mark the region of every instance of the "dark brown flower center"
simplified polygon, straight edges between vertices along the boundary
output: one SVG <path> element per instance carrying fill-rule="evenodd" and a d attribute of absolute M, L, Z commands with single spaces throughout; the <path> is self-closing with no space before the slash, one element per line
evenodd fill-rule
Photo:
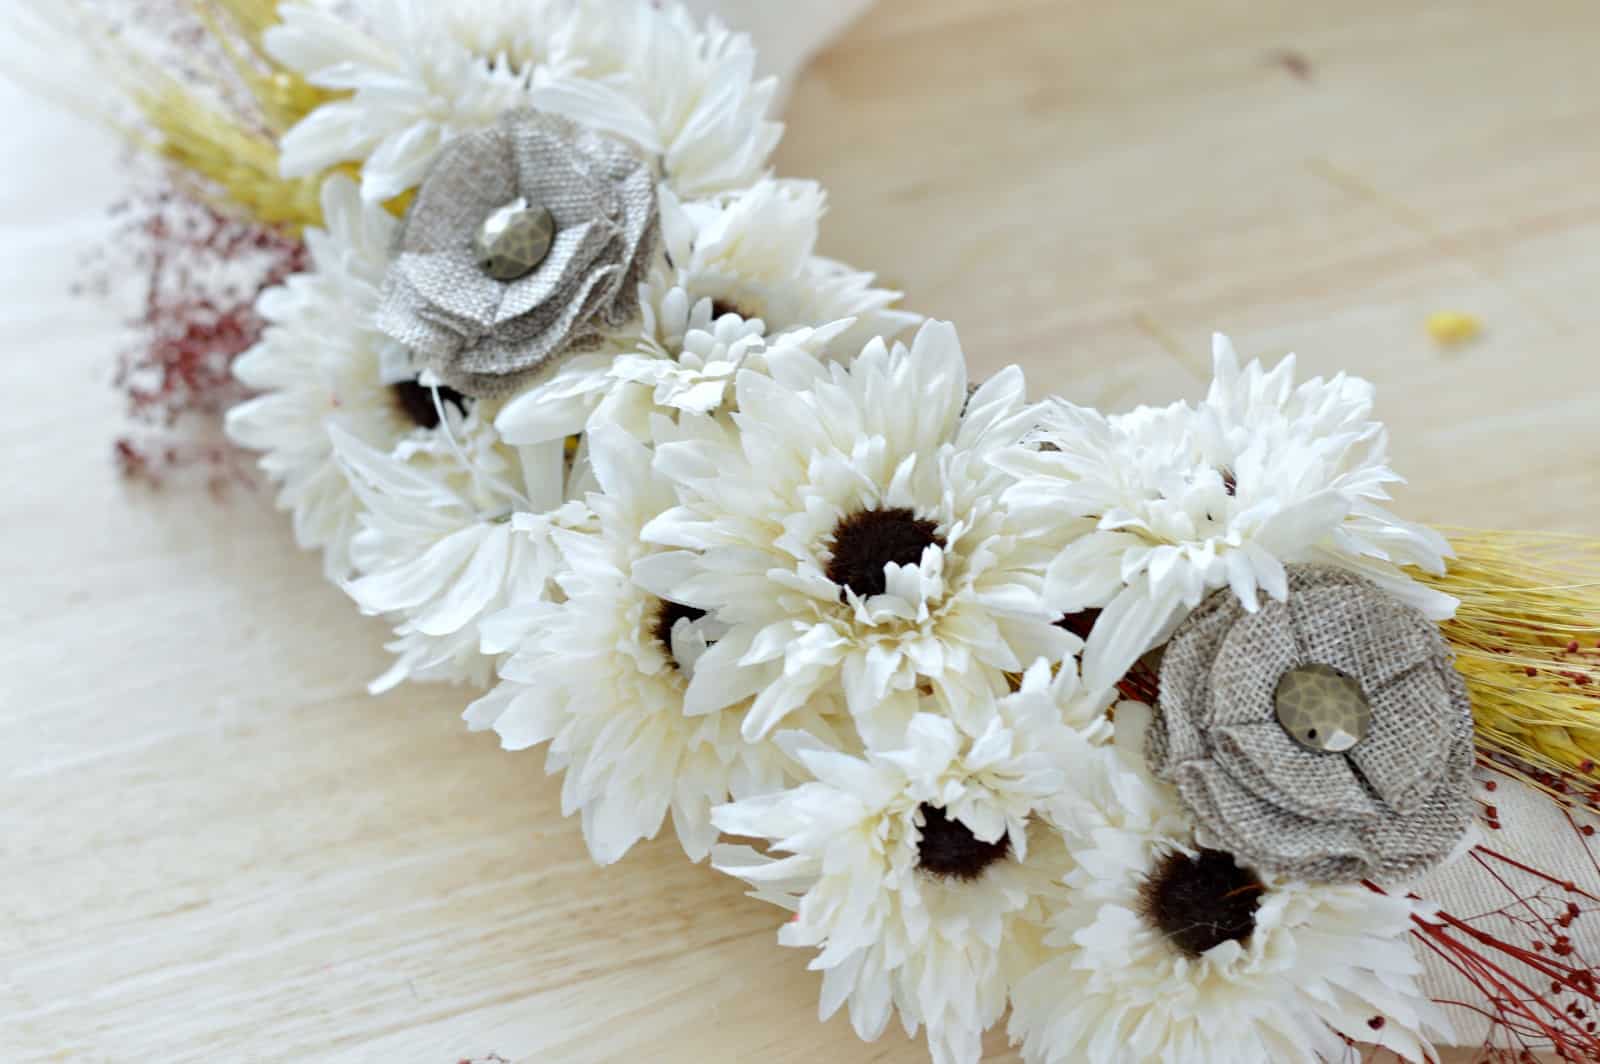
<path fill-rule="evenodd" d="M 1081 638 L 1087 640 L 1103 610 L 1098 608 L 1092 608 L 1063 615 L 1054 622 L 1056 626 Z"/>
<path fill-rule="evenodd" d="M 660 600 L 653 627 L 653 635 L 675 669 L 682 667 L 673 654 L 672 641 L 672 631 L 679 620 L 686 619 L 693 622 L 706 616 L 706 611 L 687 605 L 666 600 Z"/>
<path fill-rule="evenodd" d="M 826 574 L 830 580 L 864 598 L 884 593 L 886 586 L 885 566 L 890 563 L 901 565 L 917 565 L 927 547 L 933 545 L 944 547 L 944 540 L 938 535 L 936 522 L 918 517 L 907 507 L 859 511 L 841 520 L 834 531 Z"/>
<path fill-rule="evenodd" d="M 713 321 L 730 314 L 737 315 L 747 319 L 753 316 L 746 313 L 744 309 L 732 301 L 720 299 L 713 299 L 711 308 Z"/>
<path fill-rule="evenodd" d="M 1255 929 L 1255 916 L 1264 886 L 1258 875 L 1239 866 L 1231 854 L 1205 848 L 1193 857 L 1177 851 L 1166 856 L 1145 882 L 1141 890 L 1142 913 L 1181 953 L 1196 958 L 1226 941 L 1246 942 Z"/>
<path fill-rule="evenodd" d="M 416 425 L 425 429 L 434 429 L 440 424 L 440 407 L 447 403 L 453 405 L 462 414 L 466 413 L 472 401 L 469 397 L 443 384 L 437 388 L 439 404 L 434 403 L 433 389 L 423 385 L 415 379 L 396 383 L 391 386 L 396 402 L 402 413 Z"/>
<path fill-rule="evenodd" d="M 918 868 L 933 876 L 966 882 L 978 879 L 989 866 L 1007 857 L 1010 851 L 1010 838 L 1004 834 L 995 842 L 985 842 L 977 839 L 969 828 L 958 819 L 949 817 L 944 809 L 924 803 L 919 809 L 923 822 L 918 850 Z"/>

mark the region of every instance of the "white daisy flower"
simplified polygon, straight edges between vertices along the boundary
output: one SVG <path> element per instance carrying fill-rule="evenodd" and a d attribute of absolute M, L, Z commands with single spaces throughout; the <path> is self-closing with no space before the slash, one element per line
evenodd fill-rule
<path fill-rule="evenodd" d="M 640 434 L 653 411 L 711 413 L 727 404 L 733 379 L 742 368 L 765 373 L 765 351 L 770 345 L 796 345 L 814 353 L 857 352 L 873 336 L 893 337 L 920 319 L 892 307 L 901 294 L 873 287 L 873 277 L 814 256 L 825 197 L 814 181 L 764 180 L 723 202 L 682 203 L 666 189 L 661 192 L 662 254 L 640 291 L 641 324 L 637 333 L 618 335 L 605 350 L 568 359 L 553 375 L 507 405 L 496 426 L 509 441 L 532 443 L 573 434 L 592 424 L 619 423 Z"/>
<path fill-rule="evenodd" d="M 903 747 L 854 757 L 785 731 L 777 739 L 816 778 L 789 791 L 738 802 L 715 810 L 713 821 L 726 833 L 765 840 L 788 856 L 774 859 L 737 846 L 718 849 L 716 866 L 753 884 L 756 895 L 796 911 L 779 935 L 783 945 L 821 950 L 810 967 L 824 971 L 819 1012 L 824 1020 L 848 1001 L 852 1022 L 861 1038 L 875 1040 L 896 1010 L 909 1036 L 924 1024 L 933 1059 L 941 1064 L 979 1060 L 982 1035 L 1004 1013 L 1010 979 L 1038 961 L 1036 925 L 1068 862 L 1048 812 L 1081 763 L 1098 749 L 1062 721 L 1076 690 L 1051 691 L 1050 666 L 1042 662 L 1029 672 L 1021 694 L 1001 699 L 978 737 L 967 737 L 948 716 L 922 712 L 910 719 Z"/>
<path fill-rule="evenodd" d="M 393 0 L 315 1 L 285 6 L 281 23 L 265 35 L 269 54 L 316 86 L 344 95 L 318 107 L 282 139 L 284 175 L 308 176 L 345 162 L 361 162 L 365 197 L 383 201 L 417 186 L 445 140 L 462 132 L 487 126 L 507 111 L 530 105 L 625 139 L 656 160 L 665 179 L 686 196 L 707 196 L 747 185 L 762 174 L 782 128 L 766 118 L 776 83 L 754 78 L 754 54 L 747 39 L 714 25 L 702 32 L 686 11 L 629 0 Z"/>
<path fill-rule="evenodd" d="M 1016 443 L 1034 422 L 1019 369 L 1004 370 L 968 397 L 965 362 L 953 327 L 930 322 L 909 348 L 874 340 L 848 368 L 787 349 L 767 354 L 772 377 L 744 371 L 738 375 L 736 427 L 687 416 L 681 423 L 697 437 L 665 444 L 657 449 L 657 466 L 676 483 L 684 502 L 645 526 L 644 539 L 675 549 L 640 560 L 634 577 L 660 596 L 715 613 L 729 628 L 696 670 L 685 699 L 691 713 L 708 713 L 755 696 L 743 726 L 746 737 L 759 739 L 812 698 L 842 690 L 857 725 L 870 743 L 896 739 L 889 694 L 930 685 L 957 707 L 978 705 L 1006 688 L 1005 675 L 1040 657 L 1058 660 L 1078 643 L 1051 623 L 1037 596 L 1044 541 L 1019 532 L 998 500 L 1011 481 L 987 459 L 1000 448 Z"/>
<path fill-rule="evenodd" d="M 649 406 L 707 415 L 723 407 L 730 394 L 736 374 L 745 367 L 757 368 L 766 347 L 759 321 L 749 322 L 735 315 L 727 315 L 715 321 L 706 320 L 701 328 L 685 328 L 674 357 L 647 335 L 642 344 L 656 348 L 648 354 L 623 354 L 612 363 L 609 376 L 614 380 L 639 385 L 649 389 Z M 632 394 L 644 397 L 637 389 L 614 388 L 612 395 Z M 701 302 L 699 308 L 709 312 L 710 302 Z"/>
<path fill-rule="evenodd" d="M 427 0 L 314 0 L 283 6 L 280 23 L 265 33 L 265 48 L 273 58 L 317 86 L 341 95 L 317 107 L 281 140 L 282 170 L 286 177 L 312 176 L 345 162 L 362 163 L 362 192 L 369 201 L 385 201 L 418 185 L 444 141 L 461 132 L 492 125 L 502 113 L 529 104 L 532 90 L 570 73 L 575 63 L 564 55 L 572 21 L 565 4 L 555 0 L 465 0 L 443 4 Z"/>
<path fill-rule="evenodd" d="M 1194 847 L 1163 790 L 1121 755 L 1110 753 L 1073 776 L 1072 797 L 1052 809 L 1074 861 L 1043 944 L 1049 958 L 1016 983 L 1009 1031 L 1029 1064 L 1120 1064 L 1131 1059 L 1159 1064 L 1273 1064 L 1351 1059 L 1346 1039 L 1381 1044 L 1409 1061 L 1432 1059 L 1429 1040 L 1449 1040 L 1448 1020 L 1418 985 L 1423 970 L 1409 941 L 1418 904 L 1356 885 L 1318 886 L 1261 878 L 1223 852 Z"/>
<path fill-rule="evenodd" d="M 635 0 L 576 0 L 577 13 L 566 48 L 579 67 L 576 76 L 562 76 L 534 90 L 534 105 L 626 140 L 657 160 L 665 182 L 683 198 L 708 198 L 748 187 L 762 177 L 784 128 L 769 118 L 779 89 L 775 77 L 756 78 L 757 55 L 747 34 L 731 32 L 713 17 L 703 25 L 679 3 L 640 3 Z"/>
<path fill-rule="evenodd" d="M 816 256 L 821 221 L 826 211 L 826 193 L 815 181 L 766 178 L 723 202 L 680 202 L 668 192 L 662 203 L 662 228 L 665 268 L 652 273 L 643 293 L 643 302 L 662 308 L 680 290 L 687 298 L 680 301 L 689 310 L 709 299 L 714 320 L 732 313 L 748 321 L 761 321 L 765 334 L 777 335 L 797 328 L 853 319 L 852 329 L 839 342 L 853 353 L 875 336 L 890 338 L 921 319 L 916 315 L 892 309 L 902 293 L 873 287 L 874 277 Z M 673 337 L 683 335 L 681 311 L 660 314 L 658 339 L 671 350 Z"/>
<path fill-rule="evenodd" d="M 707 323 L 705 328 L 689 327 L 677 345 L 676 355 L 635 353 L 619 355 L 608 369 L 612 384 L 588 423 L 621 425 L 636 433 L 655 414 L 730 415 L 733 411 L 736 379 L 741 372 L 767 373 L 769 356 L 776 351 L 795 351 L 809 357 L 824 357 L 850 328 L 849 319 L 816 328 L 796 328 L 770 339 L 759 334 L 761 321 L 750 322 L 730 313 Z M 710 310 L 708 300 L 696 305 L 695 318 Z"/>
<path fill-rule="evenodd" d="M 582 476 L 582 461 L 573 472 L 561 442 L 513 450 L 500 443 L 475 409 L 456 434 L 406 444 L 387 454 L 336 427 L 330 428 L 335 454 L 360 502 L 359 528 L 350 546 L 357 577 L 343 585 L 364 613 L 396 618 L 395 665 L 370 685 L 375 694 L 409 680 L 488 684 L 495 658 L 480 651 L 482 622 L 516 604 L 543 599 L 560 562 L 549 536 L 554 528 L 583 525 L 587 515 L 581 504 L 567 502 Z"/>
<path fill-rule="evenodd" d="M 1285 564 L 1326 563 L 1355 571 L 1438 620 L 1452 616 L 1456 601 L 1411 579 L 1402 566 L 1441 573 L 1450 547 L 1438 532 L 1399 519 L 1382 508 L 1387 486 L 1401 479 L 1387 467 L 1387 434 L 1372 417 L 1372 385 L 1342 374 L 1293 386 L 1293 355 L 1268 374 L 1255 362 L 1241 373 L 1230 341 L 1215 337 L 1215 383 L 1198 408 L 1182 404 L 1109 416 L 1059 400 L 1045 408 L 1036 438 L 1044 447 L 1011 448 L 998 458 L 1000 466 L 1020 479 L 1006 499 L 1021 520 L 1077 537 L 1049 564 L 1044 600 L 1060 614 L 1104 608 L 1088 638 L 1083 667 L 1090 686 L 1115 684 L 1141 655 L 1160 644 L 1209 591 L 1228 586 L 1253 611 L 1261 590 L 1281 601 L 1287 596 Z"/>
<path fill-rule="evenodd" d="M 705 858 L 718 835 L 709 818 L 713 805 L 774 790 L 791 783 L 793 765 L 775 745 L 747 743 L 740 735 L 741 706 L 695 717 L 684 714 L 684 690 L 721 628 L 714 619 L 693 608 L 657 598 L 630 580 L 632 563 L 652 550 L 638 536 L 645 524 L 676 501 L 670 484 L 651 470 L 651 449 L 616 426 L 605 426 L 589 436 L 591 464 L 600 490 L 587 498 L 597 520 L 592 531 L 554 530 L 551 536 L 564 562 L 555 580 L 562 593 L 560 602 L 518 602 L 486 627 L 487 649 L 513 651 L 499 666 L 500 685 L 469 708 L 465 716 L 475 731 L 493 727 L 507 749 L 519 750 L 548 742 L 550 772 L 564 771 L 563 812 L 581 813 L 584 837 L 595 860 L 605 865 L 620 859 L 636 842 L 656 836 L 669 812 L 680 843 L 693 861 Z"/>
<path fill-rule="evenodd" d="M 363 203 L 352 180 L 336 176 L 325 182 L 321 195 L 326 228 L 305 232 L 311 267 L 261 296 L 259 310 L 269 324 L 260 342 L 237 360 L 233 369 L 240 382 L 263 394 L 232 407 L 225 420 L 230 437 L 240 446 L 263 452 L 258 464 L 280 487 L 279 506 L 292 512 L 297 542 L 304 548 L 325 550 L 325 569 L 331 579 L 341 579 L 351 571 L 349 544 L 356 531 L 360 502 L 336 462 L 328 429 L 332 426 L 385 453 L 409 438 L 427 440 L 442 422 L 461 433 L 471 401 L 445 388 L 438 397 L 409 377 L 385 372 L 389 342 L 371 326 L 397 222 L 379 206 Z"/>

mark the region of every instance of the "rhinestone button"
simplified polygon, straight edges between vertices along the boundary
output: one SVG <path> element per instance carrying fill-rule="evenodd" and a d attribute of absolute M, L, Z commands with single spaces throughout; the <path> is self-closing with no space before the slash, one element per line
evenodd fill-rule
<path fill-rule="evenodd" d="M 1293 739 L 1305 748 L 1320 752 L 1341 753 L 1349 750 L 1365 738 L 1371 729 L 1372 710 L 1358 682 L 1337 669 L 1321 664 L 1307 664 L 1287 671 L 1280 677 L 1275 694 L 1276 719 Z"/>
<path fill-rule="evenodd" d="M 555 223 L 550 211 L 541 205 L 529 205 L 525 199 L 519 199 L 492 212 L 482 224 L 475 242 L 479 264 L 486 274 L 495 280 L 505 282 L 518 280 L 536 269 L 549 253 L 555 234 Z"/>

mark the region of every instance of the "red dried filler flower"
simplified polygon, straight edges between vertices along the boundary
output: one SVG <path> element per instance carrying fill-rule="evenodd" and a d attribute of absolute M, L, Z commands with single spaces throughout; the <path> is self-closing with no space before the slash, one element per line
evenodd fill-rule
<path fill-rule="evenodd" d="M 220 434 L 220 416 L 246 393 L 230 373 L 233 361 L 259 339 L 265 324 L 254 308 L 259 294 L 306 267 L 304 243 L 280 230 L 232 217 L 174 187 L 119 207 L 126 220 L 118 237 L 143 288 L 139 310 L 128 323 L 139 339 L 119 356 L 115 384 L 125 395 L 131 429 L 114 443 L 117 460 L 125 475 L 157 484 L 177 467 L 204 466 L 214 487 L 239 476 L 238 455 Z"/>

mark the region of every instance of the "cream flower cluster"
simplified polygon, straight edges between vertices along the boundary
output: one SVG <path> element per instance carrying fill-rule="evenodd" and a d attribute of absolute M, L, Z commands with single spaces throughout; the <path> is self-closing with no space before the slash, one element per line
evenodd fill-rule
<path fill-rule="evenodd" d="M 314 0 L 287 6 L 265 46 L 330 97 L 282 141 L 284 172 L 324 178 L 324 228 L 307 234 L 310 268 L 262 298 L 268 332 L 237 368 L 257 396 L 231 411 L 228 428 L 276 484 L 302 546 L 323 551 L 327 576 L 393 629 L 394 664 L 373 689 L 426 680 L 471 685 L 465 719 L 514 750 L 541 748 L 595 860 L 610 864 L 670 823 L 685 853 L 748 881 L 755 895 L 794 911 L 779 940 L 816 953 L 823 1017 L 843 1007 L 868 1040 L 897 1018 L 941 1063 L 979 1060 L 985 1032 L 1004 1021 L 1029 1062 L 1337 1060 L 1347 1038 L 1379 1041 L 1413 1061 L 1444 1025 L 1419 988 L 1408 932 L 1425 908 L 1349 884 L 1308 884 L 1255 873 L 1208 843 L 1172 788 L 1146 771 L 1141 743 L 1153 707 L 1117 699 L 1127 673 L 1219 588 L 1249 611 L 1288 594 L 1287 566 L 1313 563 L 1349 570 L 1438 619 L 1452 607 L 1407 574 L 1441 567 L 1447 544 L 1381 508 L 1392 474 L 1366 383 L 1343 377 L 1293 386 L 1293 362 L 1244 368 L 1219 338 L 1215 382 L 1203 402 L 1108 416 L 1058 400 L 1033 405 L 1017 368 L 972 382 L 955 328 L 908 314 L 869 275 L 817 255 L 824 191 L 766 170 L 779 133 L 746 39 L 640 0 Z M 626 270 L 625 322 L 598 315 L 549 364 L 475 396 L 451 388 L 378 324 L 397 283 L 430 293 L 411 308 L 423 319 L 459 295 L 450 280 L 478 254 L 462 235 L 447 183 L 413 198 L 465 137 L 496 127 L 514 141 L 527 114 L 647 169 L 655 189 L 621 261 L 568 256 L 551 276 Z M 535 272 L 461 320 L 490 331 L 517 313 L 561 314 L 564 286 Z M 498 179 L 562 194 L 562 174 L 509 173 L 544 157 L 532 152 Z M 400 263 L 404 211 L 440 211 Z M 590 194 L 583 218 L 606 224 L 606 196 Z M 516 355 L 511 332 L 489 346 Z M 476 275 L 467 291 L 500 291 Z"/>

